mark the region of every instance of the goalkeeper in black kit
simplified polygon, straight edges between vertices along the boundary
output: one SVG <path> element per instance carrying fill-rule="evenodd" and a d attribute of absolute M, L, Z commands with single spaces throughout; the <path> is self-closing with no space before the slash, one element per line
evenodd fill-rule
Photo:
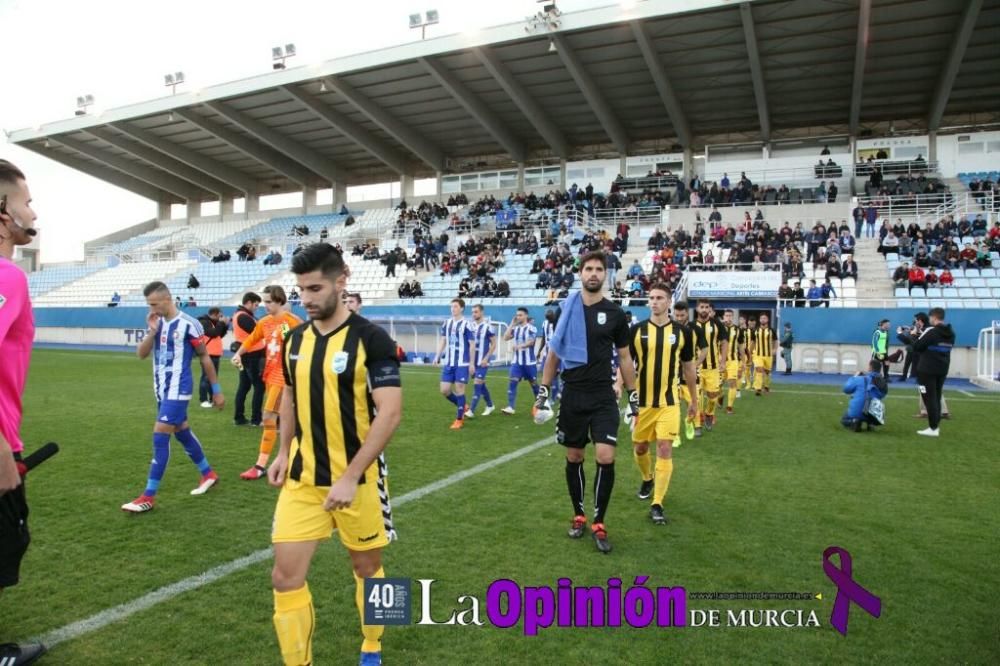
<path fill-rule="evenodd" d="M 620 418 L 611 375 L 612 351 L 616 348 L 628 399 L 630 416 L 637 416 L 639 399 L 635 387 L 635 372 L 629 348 L 629 331 L 624 310 L 602 295 L 606 269 L 606 258 L 603 252 L 590 252 L 582 258 L 580 270 L 582 289 L 566 299 L 560 319 L 550 345 L 534 410 L 535 422 L 541 424 L 551 419 L 550 388 L 561 362 L 564 368 L 561 375 L 564 385 L 557 424 L 557 441 L 566 448 L 566 480 L 575 515 L 568 533 L 571 538 L 582 538 L 588 525 L 583 500 L 585 491 L 584 448 L 588 442 L 594 441 L 597 463 L 594 484 L 594 515 L 590 530 L 598 551 L 608 554 L 612 549 L 604 522 L 615 479 L 614 459 Z"/>

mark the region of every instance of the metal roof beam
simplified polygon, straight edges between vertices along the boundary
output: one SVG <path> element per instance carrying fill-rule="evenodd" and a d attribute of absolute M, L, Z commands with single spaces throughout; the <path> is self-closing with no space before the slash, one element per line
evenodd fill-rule
<path fill-rule="evenodd" d="M 240 127 L 263 143 L 301 164 L 321 178 L 333 185 L 338 181 L 337 170 L 332 160 L 283 135 L 244 113 L 216 101 L 209 101 L 206 106 Z"/>
<path fill-rule="evenodd" d="M 311 183 L 313 179 L 309 171 L 297 163 L 278 152 L 205 117 L 190 109 L 176 109 L 173 113 L 247 155 L 266 167 L 280 173 L 290 180 L 305 188 Z"/>
<path fill-rule="evenodd" d="M 760 59 L 751 6 L 749 2 L 742 2 L 739 7 L 750 67 L 759 120 L 762 139 L 766 142 L 770 140 L 771 129 L 763 73 Z"/>
<path fill-rule="evenodd" d="M 860 116 L 863 88 L 863 80 L 867 59 L 867 53 L 870 29 L 870 19 L 872 0 L 860 0 L 859 16 L 853 78 L 849 120 L 849 130 L 851 135 L 856 135 L 860 124 Z"/>
<path fill-rule="evenodd" d="M 343 80 L 329 75 L 321 80 L 331 89 L 335 91 L 346 99 L 357 109 L 420 159 L 437 171 L 443 171 L 445 164 L 444 153 L 440 148 L 411 128 L 401 122 Z"/>
<path fill-rule="evenodd" d="M 565 159 L 568 155 L 568 147 L 565 137 L 561 131 L 524 87 L 515 79 L 508 68 L 496 55 L 490 47 L 484 46 L 472 49 L 475 54 L 486 69 L 501 86 L 547 143 L 556 155 Z"/>
<path fill-rule="evenodd" d="M 930 131 L 936 131 L 940 126 L 946 105 L 959 70 L 983 3 L 982 0 L 968 0 L 959 25 L 951 42 L 952 47 L 941 73 L 931 107 L 928 120 L 928 127 Z"/>
<path fill-rule="evenodd" d="M 662 62 L 646 32 L 643 24 L 639 21 L 631 21 L 630 25 L 636 40 L 670 120 L 682 147 L 687 148 L 691 146 L 692 136 L 689 124 L 667 75 Z"/>
<path fill-rule="evenodd" d="M 584 68 L 576 53 L 571 49 L 566 39 L 560 33 L 553 33 L 551 38 L 557 49 L 558 55 L 581 91 L 613 144 L 621 154 L 626 154 L 629 141 L 626 131 L 592 78 Z"/>
<path fill-rule="evenodd" d="M 405 158 L 353 120 L 344 114 L 334 109 L 303 89 L 290 86 L 280 86 L 279 89 L 285 92 L 297 100 L 347 138 L 351 140 L 370 154 L 401 175 L 407 172 Z"/>
<path fill-rule="evenodd" d="M 77 157 L 64 154 L 51 149 L 46 149 L 35 144 L 24 142 L 17 145 L 75 170 L 86 174 L 142 197 L 164 203 L 183 203 L 184 199 L 162 189 L 108 167 L 83 160 Z"/>
<path fill-rule="evenodd" d="M 202 155 L 198 152 L 177 144 L 146 130 L 122 123 L 111 123 L 110 126 L 157 151 L 196 170 L 209 175 L 227 185 L 248 195 L 256 194 L 257 184 L 255 179 L 236 169 L 208 157 Z"/>
<path fill-rule="evenodd" d="M 158 169 L 173 175 L 207 191 L 218 195 L 220 199 L 230 195 L 234 192 L 233 188 L 183 163 L 166 156 L 140 143 L 115 135 L 105 128 L 94 127 L 85 130 L 86 133 L 110 145 L 122 150 L 151 164 Z"/>
<path fill-rule="evenodd" d="M 418 58 L 418 62 L 428 71 L 438 84 L 442 86 L 470 115 L 486 129 L 511 157 L 516 162 L 523 162 L 525 158 L 525 150 L 523 142 L 514 134 L 493 110 L 458 79 L 458 77 L 439 62 L 428 58 Z"/>
<path fill-rule="evenodd" d="M 167 173 L 163 173 L 144 165 L 132 162 L 120 156 L 110 154 L 100 150 L 82 141 L 64 136 L 52 136 L 51 141 L 59 143 L 70 149 L 87 156 L 110 167 L 147 183 L 159 189 L 167 191 L 187 201 L 200 201 L 206 198 L 202 190 L 183 180 Z"/>

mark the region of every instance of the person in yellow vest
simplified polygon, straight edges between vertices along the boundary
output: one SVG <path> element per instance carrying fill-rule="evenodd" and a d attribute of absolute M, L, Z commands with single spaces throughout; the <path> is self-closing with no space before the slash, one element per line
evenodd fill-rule
<path fill-rule="evenodd" d="M 234 424 L 260 426 L 262 422 L 262 411 L 265 389 L 263 378 L 264 354 L 265 341 L 261 340 L 242 352 L 241 356 L 242 364 L 235 401 Z M 235 352 L 241 349 L 243 341 L 253 332 L 256 326 L 255 312 L 261 302 L 261 297 L 253 292 L 248 292 L 243 295 L 242 304 L 233 315 L 233 329 L 235 340 L 231 351 Z M 251 417 L 249 421 L 245 418 L 245 404 L 247 395 L 252 387 L 253 391 L 251 406 Z"/>
<path fill-rule="evenodd" d="M 211 307 L 207 314 L 198 318 L 203 328 L 206 341 L 207 352 L 218 376 L 223 347 L 222 341 L 228 330 L 229 319 L 225 317 L 219 307 Z M 211 385 L 203 371 L 201 377 L 199 385 L 199 401 L 202 408 L 212 408 L 211 395 Z"/>

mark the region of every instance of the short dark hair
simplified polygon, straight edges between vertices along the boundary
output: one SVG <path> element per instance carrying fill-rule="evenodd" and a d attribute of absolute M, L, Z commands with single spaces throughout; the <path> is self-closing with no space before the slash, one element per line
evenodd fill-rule
<path fill-rule="evenodd" d="M 945 319 L 946 312 L 944 308 L 938 307 L 933 307 L 928 312 L 928 317 L 935 317 L 941 320 Z"/>
<path fill-rule="evenodd" d="M 479 303 L 472 305 L 473 309 L 474 309 L 478 308 L 479 310 L 484 311 L 484 307 L 483 304 Z"/>
<path fill-rule="evenodd" d="M 459 304 L 460 308 L 464 310 L 465 306 L 465 302 L 464 299 L 460 298 L 455 298 L 450 301 L 450 302 Z"/>
<path fill-rule="evenodd" d="M 222 311 L 220 307 L 213 306 L 208 309 L 207 313 L 208 315 L 221 314 Z"/>
<path fill-rule="evenodd" d="M 6 160 L 0 159 L 0 184 L 16 185 L 18 180 L 26 180 L 24 173 L 16 166 L 12 163 Z"/>
<path fill-rule="evenodd" d="M 287 297 L 282 287 L 278 285 L 269 285 L 264 288 L 263 292 L 271 297 L 272 301 L 282 305 L 287 304 Z"/>
<path fill-rule="evenodd" d="M 689 308 L 687 301 L 678 301 L 673 304 L 673 309 L 678 310 L 688 310 Z"/>
<path fill-rule="evenodd" d="M 146 285 L 143 291 L 144 297 L 148 297 L 152 294 L 158 292 L 165 292 L 170 296 L 170 290 L 164 282 L 160 281 L 153 281 Z"/>
<path fill-rule="evenodd" d="M 318 270 L 328 279 L 335 279 L 345 272 L 345 264 L 341 252 L 328 243 L 314 243 L 305 247 L 292 258 L 292 273 L 300 275 Z"/>
<path fill-rule="evenodd" d="M 733 310 L 731 309 L 725 309 L 724 312 L 724 314 L 728 313 L 729 314 L 735 314 Z"/>
<path fill-rule="evenodd" d="M 870 371 L 875 372 L 882 372 L 882 363 L 878 359 L 872 358 L 869 362 L 869 367 Z"/>
<path fill-rule="evenodd" d="M 703 303 L 710 305 L 711 305 L 711 303 L 710 299 L 704 298 L 700 298 L 696 300 L 698 305 L 699 305 Z"/>
<path fill-rule="evenodd" d="M 670 287 L 665 283 L 661 282 L 657 282 L 649 287 L 648 291 L 659 290 L 665 292 L 669 297 L 671 293 Z"/>
<path fill-rule="evenodd" d="M 524 312 L 526 315 L 529 314 L 528 308 L 524 307 L 525 306 L 521 306 L 516 309 L 518 313 L 519 312 Z"/>
<path fill-rule="evenodd" d="M 345 292 L 345 298 L 355 298 L 360 306 L 362 303 L 362 297 L 360 292 Z"/>
<path fill-rule="evenodd" d="M 890 322 L 890 320 L 886 318 L 879 321 L 879 326 L 881 326 L 883 324 Z"/>
<path fill-rule="evenodd" d="M 248 303 L 260 303 L 262 299 L 257 293 L 253 292 L 247 292 L 242 296 L 241 304 L 245 305 Z"/>
<path fill-rule="evenodd" d="M 607 256 L 602 250 L 593 250 L 583 255 L 580 264 L 581 269 L 586 263 L 593 261 L 599 261 L 603 267 L 607 268 Z"/>
<path fill-rule="evenodd" d="M 914 315 L 914 319 L 919 321 L 926 326 L 929 322 L 929 318 L 926 312 L 919 312 Z"/>

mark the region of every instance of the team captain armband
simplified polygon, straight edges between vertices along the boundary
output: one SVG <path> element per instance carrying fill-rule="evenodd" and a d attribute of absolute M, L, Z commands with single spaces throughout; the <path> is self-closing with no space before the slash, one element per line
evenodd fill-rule
<path fill-rule="evenodd" d="M 380 361 L 374 362 L 369 366 L 368 371 L 371 388 L 373 390 L 380 388 L 393 387 L 401 387 L 400 368 L 397 361 L 390 359 Z"/>
<path fill-rule="evenodd" d="M 207 344 L 208 337 L 203 335 L 196 338 L 191 338 L 190 343 L 193 348 L 197 348 L 200 344 Z"/>

